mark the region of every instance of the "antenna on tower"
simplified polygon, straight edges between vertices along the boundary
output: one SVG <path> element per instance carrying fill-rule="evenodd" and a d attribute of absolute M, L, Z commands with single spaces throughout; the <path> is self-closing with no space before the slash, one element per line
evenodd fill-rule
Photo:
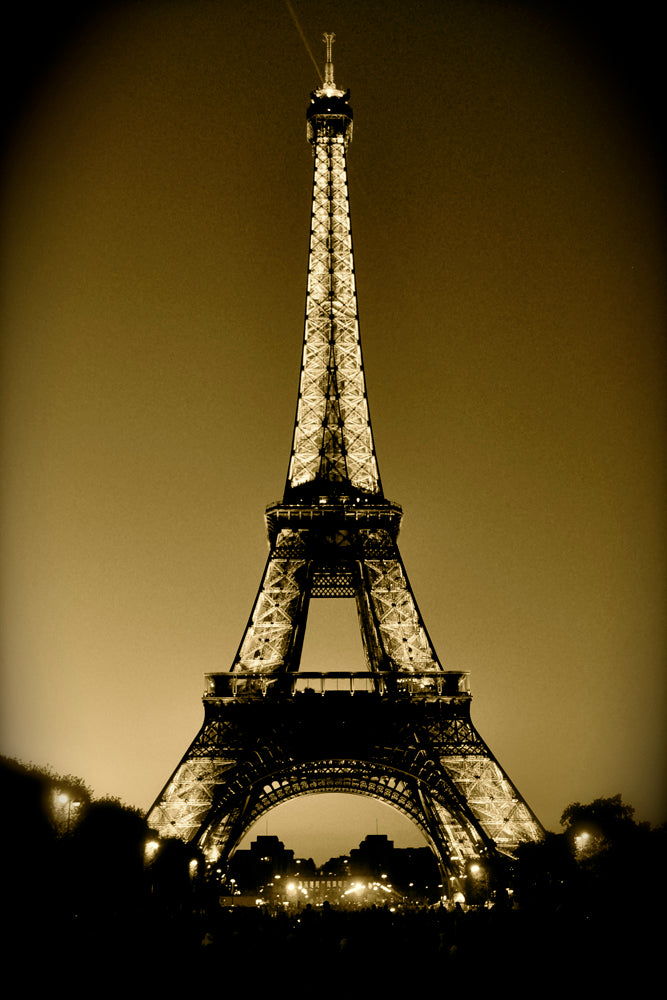
<path fill-rule="evenodd" d="M 336 90 L 334 79 L 334 70 L 332 58 L 332 46 L 335 39 L 335 33 L 323 33 L 323 41 L 325 41 L 327 49 L 325 71 L 323 89 L 327 90 L 330 89 Z"/>

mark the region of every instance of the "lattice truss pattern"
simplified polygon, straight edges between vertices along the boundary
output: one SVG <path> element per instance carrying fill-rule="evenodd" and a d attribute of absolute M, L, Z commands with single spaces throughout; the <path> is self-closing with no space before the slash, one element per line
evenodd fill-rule
<path fill-rule="evenodd" d="M 255 824 L 267 810 L 299 796 L 330 792 L 334 787 L 338 792 L 372 797 L 390 804 L 412 820 L 441 855 L 444 850 L 455 867 L 460 866 L 467 860 L 479 857 L 480 845 L 474 831 L 460 822 L 452 810 L 429 798 L 429 810 L 435 813 L 436 823 L 430 822 L 425 811 L 423 793 L 419 792 L 414 778 L 401 773 L 389 773 L 383 768 L 366 761 L 324 760 L 293 767 L 284 774 L 269 780 L 251 796 L 251 805 L 244 819 L 243 827 L 248 828 Z M 206 840 L 206 849 L 215 856 L 225 847 L 225 837 L 229 833 L 234 812 L 230 809 L 218 826 L 211 830 Z"/>
<path fill-rule="evenodd" d="M 367 650 L 379 650 L 379 656 L 371 656 L 371 665 L 379 669 L 415 670 L 442 669 L 430 642 L 396 547 L 386 532 L 361 531 L 356 539 L 344 538 L 344 546 L 337 542 L 338 535 L 333 535 L 326 574 L 331 580 L 355 581 L 358 591 L 358 607 L 364 607 L 370 601 L 370 614 L 361 617 L 360 626 L 365 635 Z M 233 665 L 232 671 L 254 674 L 277 674 L 287 669 L 298 670 L 297 629 L 305 630 L 311 584 L 324 576 L 321 560 L 313 556 L 312 548 L 321 547 L 321 536 L 315 532 L 282 529 L 270 554 L 252 614 Z M 391 557 L 370 559 L 363 556 L 364 547 L 378 548 L 377 535 L 384 535 L 382 548 Z M 349 567 L 349 549 L 362 552 L 353 571 Z M 367 536 L 372 536 L 372 545 L 366 546 Z"/>
<path fill-rule="evenodd" d="M 322 129 L 316 136 L 311 231 L 303 354 L 296 422 L 287 484 L 294 487 L 318 478 L 332 482 L 349 482 L 357 489 L 371 493 L 379 491 L 379 479 L 368 409 L 359 333 L 346 169 L 346 137 L 342 134 L 326 135 Z"/>
<path fill-rule="evenodd" d="M 401 561 L 397 554 L 391 559 L 364 560 L 363 569 L 366 585 L 371 598 L 375 619 L 386 664 L 402 670 L 441 669 L 425 629 Z"/>
<path fill-rule="evenodd" d="M 296 628 L 304 610 L 307 565 L 305 558 L 295 558 L 285 554 L 293 551 L 295 546 L 304 547 L 298 532 L 283 528 L 267 561 L 266 568 L 254 608 L 232 668 L 235 671 L 243 671 L 255 674 L 276 673 L 287 666 L 294 644 Z"/>
<path fill-rule="evenodd" d="M 224 780 L 223 774 L 234 764 L 234 760 L 213 760 L 209 758 L 200 759 L 187 755 L 179 766 L 162 794 L 149 813 L 148 822 L 151 828 L 163 837 L 177 837 L 185 842 L 190 842 L 198 835 L 211 809 L 216 789 Z"/>
<path fill-rule="evenodd" d="M 256 764 L 210 756 L 212 740 L 221 751 L 225 730 L 214 725 L 208 731 L 204 730 L 148 817 L 151 827 L 164 837 L 177 836 L 187 842 L 204 833 L 199 842 L 212 858 L 233 848 L 232 838 L 252 826 L 268 809 L 297 796 L 333 790 L 370 796 L 395 806 L 413 820 L 454 869 L 479 856 L 484 847 L 479 830 L 502 852 L 511 856 L 519 843 L 540 839 L 540 828 L 491 755 L 441 757 L 440 762 L 446 780 L 433 761 L 426 762 L 436 769 L 429 774 L 413 760 L 402 774 L 366 760 L 322 759 L 296 765 L 267 752 L 265 760 L 258 754 Z M 451 805 L 451 784 L 466 803 L 463 811 Z M 218 803 L 214 821 L 210 822 L 218 794 Z"/>
<path fill-rule="evenodd" d="M 540 828 L 525 804 L 493 758 L 489 755 L 478 754 L 474 756 L 462 756 L 442 757 L 440 762 L 445 771 L 472 811 L 483 830 L 501 852 L 511 854 L 519 843 L 539 840 L 541 835 Z"/>

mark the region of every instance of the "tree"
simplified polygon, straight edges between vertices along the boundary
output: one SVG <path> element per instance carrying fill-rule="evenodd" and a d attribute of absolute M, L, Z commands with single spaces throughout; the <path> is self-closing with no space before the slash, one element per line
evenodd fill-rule
<path fill-rule="evenodd" d="M 582 856 L 587 856 L 611 844 L 617 844 L 628 837 L 632 837 L 639 827 L 634 820 L 634 808 L 622 802 L 621 794 L 608 798 L 598 798 L 589 804 L 583 805 L 577 802 L 570 805 L 564 810 L 560 821 L 570 842 L 577 853 Z"/>
<path fill-rule="evenodd" d="M 2 758 L 0 762 L 0 794 L 6 814 L 0 829 L 0 857 L 2 890 L 2 913 L 13 925 L 32 920 L 38 909 L 43 868 L 53 865 L 56 836 L 47 813 L 48 785 L 43 774 L 16 761 Z"/>
<path fill-rule="evenodd" d="M 516 894 L 520 905 L 530 909 L 554 911 L 572 904 L 578 892 L 578 873 L 575 860 L 564 835 L 547 832 L 543 841 L 533 843 L 528 842 L 519 846 L 513 881 Z"/>
<path fill-rule="evenodd" d="M 139 811 L 111 798 L 105 798 L 91 803 L 71 836 L 71 866 L 69 876 L 75 888 L 75 905 L 82 911 L 109 914 L 130 913 L 142 901 L 146 891 L 144 872 L 144 857 L 148 831 L 146 821 Z"/>
<path fill-rule="evenodd" d="M 562 834 L 548 833 L 541 843 L 523 845 L 519 848 L 515 877 L 517 895 L 522 905 L 552 910 L 558 908 L 582 915 L 613 913 L 631 903 L 640 908 L 649 908 L 651 901 L 663 891 L 657 887 L 664 884 L 662 859 L 666 827 L 652 829 L 649 824 L 635 822 L 633 807 L 623 802 L 620 794 L 607 798 L 599 798 L 587 804 L 573 802 L 562 812 Z"/>
<path fill-rule="evenodd" d="M 641 907 L 648 906 L 652 897 L 657 898 L 658 885 L 664 885 L 664 875 L 660 847 L 664 842 L 664 828 L 653 829 L 648 823 L 637 823 L 634 818 L 634 808 L 623 801 L 620 794 L 607 798 L 599 798 L 588 804 L 573 803 L 564 810 L 561 819 L 565 837 L 586 885 L 586 901 L 589 908 L 600 910 L 633 902 Z"/>
<path fill-rule="evenodd" d="M 166 839 L 158 843 L 157 849 L 149 865 L 148 874 L 154 909 L 167 916 L 185 913 L 192 909 L 195 899 L 195 890 L 204 879 L 205 860 L 199 849 L 178 839 Z"/>

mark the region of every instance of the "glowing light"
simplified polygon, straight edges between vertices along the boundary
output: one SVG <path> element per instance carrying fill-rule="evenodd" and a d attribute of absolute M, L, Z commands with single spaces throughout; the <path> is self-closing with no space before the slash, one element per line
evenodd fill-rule
<path fill-rule="evenodd" d="M 584 831 L 575 837 L 575 845 L 577 852 L 583 852 L 587 844 L 590 839 L 590 835 L 588 832 Z"/>
<path fill-rule="evenodd" d="M 153 858 L 159 849 L 160 845 L 160 842 L 156 840 L 151 840 L 146 842 L 144 850 L 145 859 L 149 861 Z"/>
<path fill-rule="evenodd" d="M 359 895 L 361 892 L 365 891 L 366 887 L 363 883 L 353 883 L 351 887 L 342 894 L 346 896 L 353 894 Z"/>

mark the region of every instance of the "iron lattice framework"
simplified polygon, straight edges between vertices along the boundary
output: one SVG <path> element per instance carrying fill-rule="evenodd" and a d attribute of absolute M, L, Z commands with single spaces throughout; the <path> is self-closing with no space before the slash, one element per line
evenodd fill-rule
<path fill-rule="evenodd" d="M 148 814 L 149 824 L 161 835 L 196 843 L 211 857 L 224 862 L 263 812 L 295 796 L 327 791 L 351 792 L 385 800 L 410 817 L 431 844 L 444 875 L 457 877 L 470 860 L 500 853 L 511 856 L 520 843 L 541 838 L 541 826 L 472 725 L 467 675 L 442 668 L 421 617 L 396 544 L 403 511 L 384 497 L 373 443 L 360 343 L 345 156 L 353 130 L 349 94 L 335 87 L 331 57 L 332 35 L 326 35 L 327 61 L 323 86 L 311 94 L 306 133 L 314 151 L 314 177 L 303 356 L 292 449 L 283 501 L 266 509 L 269 554 L 253 609 L 230 671 L 206 675 L 203 726 Z M 299 669 L 310 600 L 324 596 L 355 599 L 367 670 L 307 673 Z"/>

